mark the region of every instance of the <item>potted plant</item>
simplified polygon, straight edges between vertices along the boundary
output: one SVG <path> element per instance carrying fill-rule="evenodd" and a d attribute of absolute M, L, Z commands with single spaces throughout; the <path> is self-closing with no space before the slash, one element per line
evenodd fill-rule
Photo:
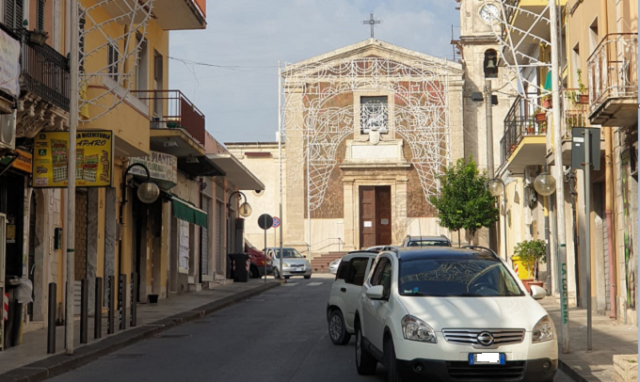
<path fill-rule="evenodd" d="M 547 125 L 546 121 L 539 124 L 539 133 L 542 134 L 546 134 L 546 131 Z"/>
<path fill-rule="evenodd" d="M 541 123 L 546 121 L 546 113 L 542 111 L 543 110 L 539 107 L 535 110 L 534 114 L 535 113 L 536 122 Z"/>
<path fill-rule="evenodd" d="M 537 267 L 539 263 L 546 263 L 546 243 L 542 240 L 526 240 L 516 245 L 512 259 L 512 260 L 520 262 L 525 268 L 529 278 L 521 280 L 526 288 L 528 293 L 530 293 L 530 285 L 536 285 L 542 287 L 544 283 L 537 280 Z"/>
<path fill-rule="evenodd" d="M 581 79 L 581 73 L 582 73 L 580 69 L 577 70 L 577 71 L 579 90 L 579 95 L 578 93 L 576 102 L 579 104 L 588 104 L 589 102 L 589 97 L 587 91 L 587 90 Z"/>

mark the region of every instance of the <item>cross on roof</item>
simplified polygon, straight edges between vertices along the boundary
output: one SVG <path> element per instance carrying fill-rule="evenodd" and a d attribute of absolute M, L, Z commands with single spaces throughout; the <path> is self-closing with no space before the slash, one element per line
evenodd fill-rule
<path fill-rule="evenodd" d="M 381 24 L 382 21 L 380 20 L 375 20 L 374 18 L 374 14 L 372 13 L 370 13 L 370 19 L 368 20 L 363 21 L 363 24 L 368 25 L 370 25 L 371 29 L 371 38 L 374 38 L 374 29 L 376 24 Z"/>

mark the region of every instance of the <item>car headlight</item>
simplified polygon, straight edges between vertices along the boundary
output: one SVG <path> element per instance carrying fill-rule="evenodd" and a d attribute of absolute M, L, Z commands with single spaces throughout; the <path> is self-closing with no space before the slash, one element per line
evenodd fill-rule
<path fill-rule="evenodd" d="M 435 332 L 433 328 L 425 322 L 411 315 L 407 315 L 401 320 L 403 335 L 406 340 L 425 342 L 430 343 L 437 343 L 437 340 Z"/>
<path fill-rule="evenodd" d="M 534 327 L 532 333 L 532 342 L 537 343 L 550 341 L 555 338 L 555 328 L 553 323 L 548 315 L 541 318 L 538 322 Z"/>
<path fill-rule="evenodd" d="M 283 265 L 283 267 L 290 267 L 290 264 L 286 262 L 284 262 Z"/>

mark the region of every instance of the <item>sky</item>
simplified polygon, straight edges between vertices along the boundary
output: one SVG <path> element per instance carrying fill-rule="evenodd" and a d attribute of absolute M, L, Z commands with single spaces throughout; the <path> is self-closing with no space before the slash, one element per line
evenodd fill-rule
<path fill-rule="evenodd" d="M 205 114 L 207 130 L 220 142 L 238 142 L 275 141 L 277 129 L 278 62 L 293 63 L 368 39 L 370 35 L 370 27 L 363 24 L 371 12 L 383 23 L 376 26 L 375 38 L 399 46 L 438 57 L 452 58 L 451 33 L 452 24 L 459 31 L 459 12 L 454 8 L 459 4 L 452 0 L 207 0 L 207 30 L 175 31 L 170 32 L 170 56 L 174 58 L 169 60 L 170 88 L 180 90 Z M 202 63 L 207 65 L 190 64 L 180 60 Z"/>

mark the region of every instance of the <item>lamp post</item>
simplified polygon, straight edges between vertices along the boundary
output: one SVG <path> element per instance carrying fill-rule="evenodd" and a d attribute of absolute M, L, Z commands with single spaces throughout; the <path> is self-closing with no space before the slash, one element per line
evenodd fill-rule
<path fill-rule="evenodd" d="M 550 256 L 550 225 L 548 207 L 550 199 L 548 197 L 554 193 L 556 188 L 556 181 L 554 177 L 547 172 L 546 165 L 544 171 L 535 178 L 534 183 L 534 188 L 536 192 L 544 197 L 545 234 L 547 266 L 548 267 L 547 274 L 547 295 L 551 295 L 551 270 L 554 264 L 552 264 Z"/>
<path fill-rule="evenodd" d="M 158 198 L 160 194 L 160 190 L 156 184 L 150 181 L 150 173 L 148 169 L 144 164 L 138 163 L 134 163 L 127 167 L 123 174 L 121 186 L 121 193 L 120 214 L 119 218 L 121 231 L 124 224 L 124 208 L 127 202 L 127 177 L 131 169 L 135 167 L 141 167 L 144 171 L 146 175 L 145 181 L 137 187 L 137 196 L 140 201 L 146 204 L 154 203 Z M 126 283 L 126 275 L 122 275 L 122 256 L 123 247 L 122 238 L 122 234 L 120 234 L 120 242 L 118 248 L 118 281 L 119 279 L 118 299 L 119 325 L 121 330 L 126 329 L 125 308 L 125 293 L 123 288 Z M 135 325 L 135 308 L 134 299 L 135 297 L 132 292 L 131 301 L 132 325 Z M 135 288 L 135 272 L 133 272 L 132 282 Z"/>

